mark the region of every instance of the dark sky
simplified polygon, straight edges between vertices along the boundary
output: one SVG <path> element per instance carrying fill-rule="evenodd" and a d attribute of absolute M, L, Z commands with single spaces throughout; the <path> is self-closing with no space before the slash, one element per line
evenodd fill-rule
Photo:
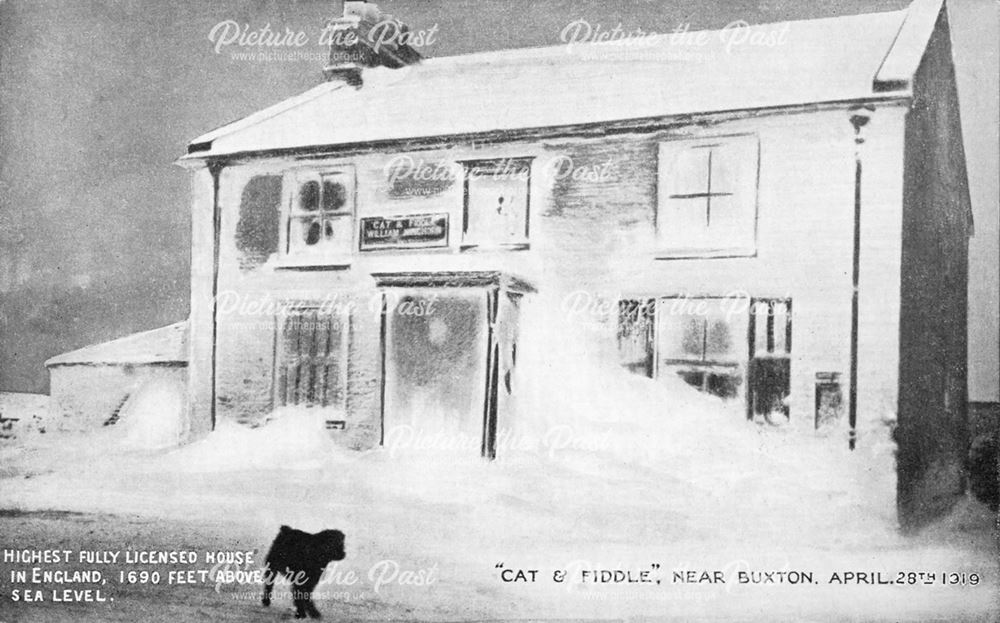
<path fill-rule="evenodd" d="M 47 378 L 41 361 L 59 352 L 183 319 L 188 310 L 189 226 L 187 173 L 172 164 L 192 137 L 316 85 L 322 63 L 303 60 L 260 62 L 233 59 L 227 49 L 217 54 L 207 36 L 224 19 L 279 31 L 303 31 L 311 43 L 303 49 L 322 52 L 318 36 L 328 17 L 341 11 L 339 0 L 107 0 L 0 0 L 0 390 L 47 391 Z M 898 9 L 908 5 L 907 0 L 742 0 L 710 3 L 703 0 L 390 0 L 380 5 L 418 30 L 436 28 L 434 43 L 421 49 L 426 56 L 559 43 L 560 30 L 576 18 L 608 28 L 668 32 L 684 24 L 692 30 L 721 27 L 737 19 L 752 23 Z M 997 4 L 991 0 L 952 0 L 951 8 L 978 237 L 973 243 L 972 346 L 979 354 L 973 359 L 973 397 L 997 400 Z"/>

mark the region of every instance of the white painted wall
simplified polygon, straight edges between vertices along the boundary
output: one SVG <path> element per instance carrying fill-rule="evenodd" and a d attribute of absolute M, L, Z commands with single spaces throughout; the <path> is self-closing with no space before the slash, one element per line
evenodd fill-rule
<path fill-rule="evenodd" d="M 407 154 L 426 163 L 467 159 L 534 156 L 531 202 L 531 250 L 491 252 L 459 251 L 463 187 L 460 180 L 436 195 L 401 199 L 387 196 L 387 167 L 395 154 L 365 154 L 334 159 L 266 160 L 226 167 L 221 178 L 222 236 L 219 288 L 245 301 L 319 298 L 347 292 L 359 310 L 352 322 L 352 419 L 346 436 L 359 447 L 370 443 L 378 431 L 378 309 L 370 304 L 375 291 L 370 272 L 497 269 L 523 276 L 554 301 L 583 289 L 595 300 L 614 301 L 620 296 L 719 295 L 735 292 L 793 299 L 792 420 L 801 426 L 812 426 L 816 372 L 840 371 L 847 397 L 850 336 L 852 225 L 854 206 L 854 132 L 845 109 L 735 119 L 708 125 L 690 125 L 653 134 L 434 149 Z M 443 250 L 358 253 L 348 270 L 301 271 L 279 268 L 277 256 L 251 269 L 241 268 L 235 234 L 242 188 L 254 175 L 287 171 L 304 165 L 352 163 L 357 172 L 357 217 L 449 212 L 452 231 L 450 247 Z M 757 256 L 727 259 L 658 260 L 655 245 L 657 142 L 680 136 L 700 137 L 754 132 L 761 139 Z M 859 427 L 894 416 L 898 365 L 899 219 L 902 191 L 902 106 L 881 108 L 866 131 L 861 304 Z M 274 340 L 273 317 L 241 310 L 219 317 L 218 361 L 220 416 L 256 422 L 268 411 Z M 192 376 L 196 405 L 206 389 L 197 372 L 205 366 L 205 269 L 211 265 L 205 230 L 209 213 L 204 190 L 196 193 L 194 284 L 192 310 Z M 615 320 L 604 311 L 566 319 L 589 329 L 580 334 L 598 352 L 612 352 Z M 555 180 L 541 175 L 547 162 L 564 155 L 586 170 L 604 165 L 611 174 L 597 180 Z M 208 174 L 197 173 L 195 186 L 211 184 Z"/>

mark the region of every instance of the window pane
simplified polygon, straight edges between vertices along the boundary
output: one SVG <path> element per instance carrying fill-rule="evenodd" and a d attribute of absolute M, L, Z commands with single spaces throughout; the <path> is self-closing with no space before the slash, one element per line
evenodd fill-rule
<path fill-rule="evenodd" d="M 731 326 L 729 322 L 723 318 L 714 318 L 706 322 L 705 355 L 707 359 L 718 360 L 730 359 L 734 352 L 734 342 L 731 330 Z"/>
<path fill-rule="evenodd" d="M 681 299 L 667 299 L 660 301 L 657 313 L 658 317 L 657 336 L 660 359 L 664 361 L 678 360 L 701 362 L 704 357 L 705 317 L 698 312 L 698 299 Z"/>
<path fill-rule="evenodd" d="M 744 360 L 747 356 L 747 326 L 749 315 L 749 305 L 747 299 L 727 298 L 706 299 L 705 313 L 706 325 L 706 342 L 705 356 L 707 360 L 718 362 L 732 362 Z"/>
<path fill-rule="evenodd" d="M 708 199 L 703 197 L 684 199 L 668 199 L 665 204 L 660 216 L 662 221 L 658 227 L 660 234 L 661 241 L 671 248 L 700 248 L 710 243 L 712 239 L 709 235 L 708 218 Z"/>
<path fill-rule="evenodd" d="M 755 211 L 747 208 L 747 203 L 741 195 L 713 197 L 710 204 L 708 234 L 715 248 L 753 248 L 756 224 L 755 219 Z"/>
<path fill-rule="evenodd" d="M 768 336 L 768 320 L 769 306 L 767 301 L 758 301 L 754 303 L 754 318 L 755 322 L 754 331 L 754 346 L 755 354 L 764 356 L 767 352 Z"/>
<path fill-rule="evenodd" d="M 709 155 L 712 150 L 702 147 L 683 148 L 676 152 L 668 167 L 672 181 L 669 185 L 669 195 L 688 195 L 698 193 L 706 193 L 708 189 Z"/>
<path fill-rule="evenodd" d="M 350 253 L 352 248 L 353 234 L 353 218 L 348 215 L 343 216 L 327 217 L 324 220 L 324 236 L 325 244 L 329 245 L 329 251 L 333 253 Z"/>
<path fill-rule="evenodd" d="M 706 212 L 707 227 L 711 234 L 712 239 L 718 242 L 719 246 L 730 246 L 733 240 L 738 241 L 744 224 L 742 218 L 743 214 L 737 201 L 732 196 L 714 196 L 709 199 Z"/>
<path fill-rule="evenodd" d="M 738 190 L 739 168 L 740 163 L 730 156 L 731 150 L 727 150 L 724 146 L 713 149 L 711 161 L 711 193 L 733 193 Z"/>
<path fill-rule="evenodd" d="M 681 348 L 685 358 L 698 359 L 703 359 L 704 357 L 706 334 L 706 324 L 704 318 L 694 317 L 690 317 L 682 320 L 682 333 Z"/>
<path fill-rule="evenodd" d="M 322 226 L 319 218 L 297 218 L 292 220 L 290 236 L 290 240 L 292 248 L 305 246 L 309 247 L 314 246 L 320 242 L 322 231 Z"/>
<path fill-rule="evenodd" d="M 730 374 L 716 373 L 707 375 L 705 387 L 705 391 L 714 395 L 724 398 L 734 398 L 738 397 L 743 378 L 741 374 L 737 373 Z"/>
<path fill-rule="evenodd" d="M 310 180 L 300 185 L 298 196 L 298 210 L 306 212 L 313 212 L 318 210 L 320 195 L 318 182 L 314 180 Z"/>
<path fill-rule="evenodd" d="M 712 191 L 744 195 L 756 186 L 757 166 L 757 142 L 755 137 L 744 137 L 729 138 L 712 149 Z"/>
<path fill-rule="evenodd" d="M 787 336 L 789 321 L 788 307 L 786 301 L 774 301 L 773 326 L 773 352 L 777 355 L 782 355 L 790 352 L 790 346 L 787 342 Z"/>
<path fill-rule="evenodd" d="M 323 179 L 322 203 L 324 212 L 335 212 L 350 208 L 347 206 L 348 198 L 348 192 L 342 176 L 325 176 Z"/>

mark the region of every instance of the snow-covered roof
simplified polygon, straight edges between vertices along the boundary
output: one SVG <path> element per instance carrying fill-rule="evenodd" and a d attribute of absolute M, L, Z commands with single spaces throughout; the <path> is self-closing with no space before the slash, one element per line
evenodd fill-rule
<path fill-rule="evenodd" d="M 884 96 L 889 92 L 907 95 L 943 0 L 915 0 L 908 10 L 759 25 L 680 35 L 666 34 L 633 38 L 617 43 L 580 43 L 432 58 L 402 69 L 365 68 L 360 89 L 335 80 L 192 140 L 187 159 L 227 155 L 522 130 L 855 100 Z"/>
<path fill-rule="evenodd" d="M 133 334 L 114 340 L 88 346 L 53 357 L 45 362 L 46 367 L 69 365 L 117 365 L 134 364 L 186 365 L 188 360 L 187 351 L 188 321 L 182 321 L 171 325 Z"/>

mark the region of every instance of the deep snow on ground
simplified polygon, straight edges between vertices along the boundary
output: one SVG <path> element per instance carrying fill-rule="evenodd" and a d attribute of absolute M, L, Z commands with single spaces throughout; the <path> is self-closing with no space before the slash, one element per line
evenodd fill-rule
<path fill-rule="evenodd" d="M 48 396 L 39 394 L 8 392 L 0 392 L 0 442 L 16 438 L 23 435 L 47 430 L 48 408 Z"/>
<path fill-rule="evenodd" d="M 318 603 L 330 619 L 343 605 L 351 620 L 384 618 L 449 620 L 541 617 L 704 616 L 829 620 L 833 612 L 843 619 L 925 620 L 932 614 L 971 620 L 996 614 L 997 572 L 986 511 L 971 502 L 924 538 L 904 539 L 895 532 L 891 446 L 873 443 L 852 454 L 832 440 L 733 421 L 724 404 L 707 411 L 708 398 L 670 386 L 665 391 L 679 393 L 709 426 L 697 427 L 684 414 L 641 427 L 638 421 L 580 422 L 542 438 L 512 435 L 494 464 L 444 451 L 424 452 L 399 447 L 361 453 L 339 450 L 329 439 L 320 416 L 306 412 L 282 413 L 266 426 L 252 430 L 224 423 L 204 440 L 170 451 L 124 450 L 120 442 L 128 430 L 105 429 L 84 438 L 47 435 L 3 452 L 4 466 L 17 465 L 17 474 L 4 480 L 0 507 L 139 515 L 177 536 L 159 538 L 159 546 L 265 550 L 280 523 L 311 531 L 337 526 L 348 534 L 348 558 L 327 575 L 356 571 L 358 585 L 329 584 Z M 979 587 L 846 587 L 825 585 L 830 571 L 975 571 L 983 577 Z M 676 586 L 669 581 L 673 570 L 812 570 L 823 586 Z M 661 585 L 606 586 L 550 582 L 552 569 L 645 569 L 662 564 Z M 235 598 L 236 591 L 259 586 L 233 586 L 219 593 L 197 592 L 200 608 L 244 609 L 258 617 L 257 600 Z M 373 570 L 393 567 L 434 574 L 431 586 L 410 586 L 391 581 L 375 590 Z M 127 522 L 102 520 L 112 531 L 102 547 L 153 548 L 157 543 L 129 537 Z M 537 583 L 502 583 L 496 564 L 512 569 L 540 569 Z M 161 600 L 175 587 L 121 594 L 121 600 Z M 74 619 L 89 614 L 97 619 L 136 610 L 107 610 L 97 605 L 75 610 Z M 44 530 L 35 525 L 33 545 L 45 546 Z M 214 522 L 208 537 L 199 522 Z M 75 548 L 100 547 L 83 540 Z M 61 526 L 50 537 L 64 540 Z M 346 599 L 339 591 L 357 591 Z"/>
<path fill-rule="evenodd" d="M 417 430 L 388 431 L 386 447 L 362 453 L 339 449 L 324 429 L 326 415 L 307 410 L 278 412 L 266 426 L 250 430 L 224 421 L 208 437 L 177 449 L 139 449 L 128 440 L 156 439 L 163 412 L 137 410 L 117 425 L 83 436 L 36 435 L 0 449 L 4 470 L 0 508 L 72 510 L 93 516 L 97 532 L 66 537 L 75 524 L 68 520 L 49 526 L 35 515 L 13 515 L 0 523 L 17 527 L 14 537 L 4 533 L 3 547 L 44 546 L 48 537 L 78 548 L 180 548 L 255 549 L 261 558 L 281 523 L 309 531 L 337 527 L 347 534 L 347 559 L 330 567 L 316 602 L 328 618 L 351 620 L 478 620 L 554 618 L 656 618 L 754 620 L 996 620 L 998 573 L 989 512 L 971 500 L 921 536 L 903 538 L 895 525 L 893 447 L 883 425 L 866 425 L 857 451 L 849 452 L 842 430 L 823 436 L 794 428 L 780 429 L 747 422 L 738 408 L 669 380 L 652 381 L 627 374 L 558 335 L 529 335 L 536 347 L 526 348 L 514 383 L 515 415 L 501 424 L 497 461 L 484 462 L 460 439 Z M 156 620 L 233 617 L 234 610 L 253 620 L 287 617 L 288 597 L 269 612 L 239 593 L 259 586 L 223 585 L 221 589 L 158 587 L 120 591 L 121 601 L 147 603 L 151 608 L 92 606 L 72 610 L 72 618 L 135 620 L 137 610 Z M 826 582 L 832 572 L 848 572 L 972 572 L 980 575 L 978 586 L 842 586 Z M 816 585 L 742 585 L 734 583 L 738 571 L 813 571 Z M 582 569 L 646 571 L 662 583 L 602 584 L 580 581 Z M 673 571 L 723 570 L 727 584 L 677 584 Z M 31 607 L 0 602 L 17 614 L 43 613 L 58 621 L 59 604 Z M 505 582 L 502 571 L 537 570 L 535 582 Z M 131 516 L 151 523 L 137 536 Z M 565 583 L 551 580 L 556 569 L 570 572 Z M 198 605 L 158 609 L 155 603 L 189 603 Z M 343 581 L 349 571 L 358 577 L 353 584 Z"/>

